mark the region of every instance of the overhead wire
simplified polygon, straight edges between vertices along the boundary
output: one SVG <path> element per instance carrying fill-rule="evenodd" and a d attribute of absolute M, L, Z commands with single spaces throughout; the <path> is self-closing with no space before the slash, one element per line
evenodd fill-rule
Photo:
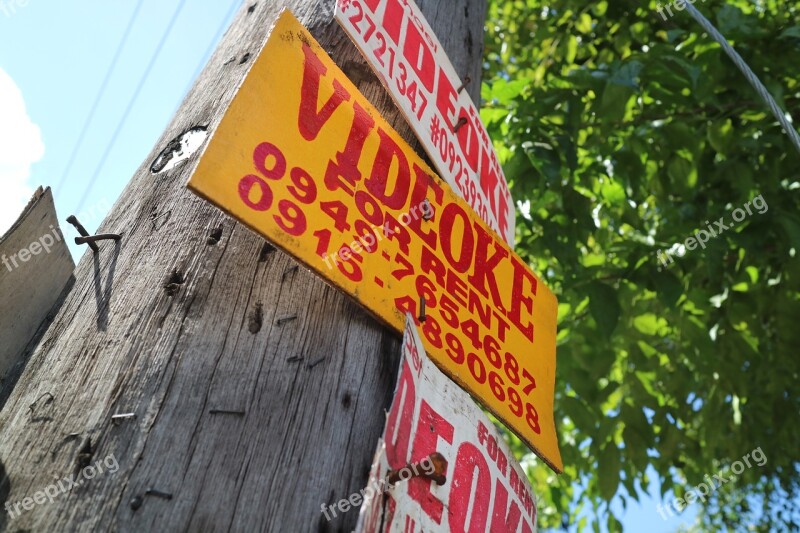
<path fill-rule="evenodd" d="M 184 97 L 189 91 L 194 82 L 198 77 L 213 52 L 214 48 L 221 38 L 225 30 L 229 25 L 232 18 L 236 10 L 241 4 L 240 0 L 233 0 L 228 12 L 222 20 L 214 36 L 210 42 L 196 68 L 192 77 L 189 81 L 184 91 Z"/>
<path fill-rule="evenodd" d="M 174 12 L 140 80 L 102 156 L 93 174 L 82 195 L 75 211 L 79 212 L 83 206 L 91 190 L 99 176 L 121 131 L 125 124 L 136 101 L 156 62 L 165 43 L 172 31 L 179 15 L 186 3 L 186 0 L 182 0 Z"/>
<path fill-rule="evenodd" d="M 130 17 L 126 28 L 114 54 L 108 70 L 95 98 L 89 114 L 83 124 L 77 141 L 73 149 L 67 164 L 55 188 L 59 192 L 69 175 L 88 130 L 98 108 L 102 97 L 106 89 L 130 34 L 135 21 L 143 4 L 143 0 L 139 0 Z"/>
<path fill-rule="evenodd" d="M 787 116 L 757 76 L 727 40 L 705 16 L 691 4 L 687 3 L 686 8 L 693 17 L 723 49 L 765 102 L 788 136 L 800 154 L 800 137 Z M 76 211 L 80 211 L 105 164 L 116 141 L 166 41 L 169 36 L 180 13 L 185 5 L 186 0 L 181 0 L 170 21 L 154 53 L 107 146 L 105 151 L 80 200 Z M 104 80 L 92 106 L 92 110 L 83 125 L 80 135 L 63 174 L 56 188 L 60 189 L 69 174 L 93 118 L 123 49 L 143 2 L 139 0 L 130 18 L 127 26 Z M 234 1 L 198 67 L 193 78 L 195 78 L 210 54 L 211 49 L 218 40 L 227 23 L 239 3 Z"/>
<path fill-rule="evenodd" d="M 757 76 L 728 41 L 706 17 L 691 3 L 685 2 L 686 8 L 692 16 L 709 34 L 716 41 L 720 44 L 723 49 L 765 102 L 781 125 L 797 150 L 800 154 L 800 136 L 792 124 L 791 115 L 787 119 L 788 112 L 784 112 Z"/>

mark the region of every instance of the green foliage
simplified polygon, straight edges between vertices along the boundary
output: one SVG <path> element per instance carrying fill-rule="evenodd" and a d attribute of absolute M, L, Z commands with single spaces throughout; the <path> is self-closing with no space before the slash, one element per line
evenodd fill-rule
<path fill-rule="evenodd" d="M 800 204 L 799 155 L 743 76 L 684 10 L 665 21 L 655 12 L 656 1 L 492 0 L 489 5 L 482 115 L 499 151 L 514 197 L 526 205 L 518 214 L 517 249 L 560 296 L 556 416 L 566 472 L 558 478 L 539 463 L 528 470 L 540 501 L 540 527 L 556 527 L 593 509 L 606 528 L 619 529 L 606 504 L 614 497 L 625 505 L 649 484 L 645 470 L 658 472 L 662 494 L 672 490 L 677 496 L 759 446 L 769 459 L 766 465 L 745 470 L 733 487 L 720 489 L 701 510 L 701 527 L 710 530 L 753 523 L 754 530 L 798 529 L 798 481 L 800 329 L 794 323 L 800 316 Z M 793 3 L 707 0 L 696 4 L 736 47 L 784 108 L 800 120 L 800 81 L 796 64 L 800 48 L 800 9 Z M 760 194 L 769 206 L 767 213 L 752 215 L 663 270 L 656 254 L 722 218 Z M 512 438 L 518 452 L 526 450 Z"/>

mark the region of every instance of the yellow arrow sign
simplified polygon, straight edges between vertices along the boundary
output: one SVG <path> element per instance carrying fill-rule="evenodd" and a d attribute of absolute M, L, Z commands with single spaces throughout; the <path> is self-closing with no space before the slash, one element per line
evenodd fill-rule
<path fill-rule="evenodd" d="M 209 142 L 188 187 L 238 219 L 310 267 L 397 330 L 403 331 L 406 311 L 417 317 L 430 358 L 451 378 L 480 401 L 557 471 L 563 470 L 553 419 L 557 301 L 553 294 L 512 250 L 431 170 L 346 77 L 297 19 L 285 10 Z"/>

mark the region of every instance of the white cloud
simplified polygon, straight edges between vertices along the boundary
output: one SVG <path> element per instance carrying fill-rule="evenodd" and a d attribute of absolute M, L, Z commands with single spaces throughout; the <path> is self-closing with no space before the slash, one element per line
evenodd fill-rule
<path fill-rule="evenodd" d="M 21 90 L 7 73 L 0 67 L 0 236 L 12 225 L 28 202 L 34 190 L 27 182 L 31 171 L 31 165 L 41 159 L 44 154 L 44 145 L 40 129 L 28 116 Z"/>

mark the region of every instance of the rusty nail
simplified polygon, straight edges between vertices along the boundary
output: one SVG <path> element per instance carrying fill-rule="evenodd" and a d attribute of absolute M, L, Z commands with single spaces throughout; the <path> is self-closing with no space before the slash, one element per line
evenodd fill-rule
<path fill-rule="evenodd" d="M 468 121 L 467 118 L 462 116 L 453 128 L 453 133 L 457 133 L 459 129 L 460 129 L 465 125 L 466 125 Z"/>
<path fill-rule="evenodd" d="M 427 318 L 426 313 L 426 301 L 424 297 L 420 297 L 420 313 L 419 318 L 418 316 L 420 322 L 425 322 Z"/>
<path fill-rule="evenodd" d="M 463 83 L 462 84 L 457 90 L 458 93 L 461 93 L 471 81 L 471 78 L 468 76 L 466 76 Z"/>
<path fill-rule="evenodd" d="M 118 234 L 97 234 L 99 235 L 76 237 L 75 242 L 77 245 L 86 244 L 88 243 L 91 247 L 96 241 L 105 240 L 113 240 L 118 241 L 123 237 Z M 96 244 L 92 249 L 97 251 Z"/>
<path fill-rule="evenodd" d="M 77 455 L 76 460 L 76 466 L 78 470 L 83 469 L 90 465 L 94 452 L 92 446 L 91 438 L 87 438 L 84 443 L 83 447 L 82 447 Z"/>
<path fill-rule="evenodd" d="M 152 488 L 148 488 L 145 492 L 145 494 L 162 498 L 169 500 L 173 499 L 173 495 L 169 493 L 163 492 Z"/>
<path fill-rule="evenodd" d="M 156 231 L 156 221 L 168 215 L 169 214 L 171 214 L 171 210 L 169 211 L 165 211 L 158 215 L 157 216 L 154 212 L 151 216 L 152 229 Z"/>
<path fill-rule="evenodd" d="M 286 270 L 283 274 L 282 276 L 282 280 L 285 280 L 288 275 L 292 273 L 297 271 L 299 269 L 298 265 L 294 265 Z"/>
<path fill-rule="evenodd" d="M 66 219 L 68 223 L 74 226 L 81 236 L 85 237 L 89 237 L 89 234 L 82 224 L 78 220 L 74 215 L 71 215 Z M 90 247 L 94 252 L 99 251 L 98 246 L 93 242 L 88 242 Z"/>
<path fill-rule="evenodd" d="M 281 318 L 277 320 L 277 325 L 284 325 L 282 324 L 298 319 L 297 315 L 291 315 L 293 316 L 289 316 Z"/>
<path fill-rule="evenodd" d="M 143 499 L 142 497 L 137 495 L 130 500 L 130 505 L 131 509 L 135 511 L 139 509 L 141 507 L 143 503 Z"/>
<path fill-rule="evenodd" d="M 326 357 L 324 356 L 312 362 L 307 364 L 307 368 L 310 369 L 312 369 L 316 366 L 324 361 Z"/>
<path fill-rule="evenodd" d="M 387 472 L 387 481 L 391 486 L 400 481 L 412 478 L 419 477 L 430 479 L 439 485 L 444 485 L 446 482 L 446 474 L 448 463 L 446 459 L 438 452 L 434 452 L 426 458 L 433 465 L 434 469 L 432 473 L 425 472 L 425 470 L 421 465 L 425 460 L 415 463 L 411 463 L 400 469 L 396 470 L 391 470 Z M 404 471 L 410 474 L 406 477 L 402 476 Z"/>
<path fill-rule="evenodd" d="M 112 415 L 111 418 L 112 422 L 117 423 L 117 421 L 124 419 L 132 418 L 136 418 L 136 413 L 131 412 L 133 413 L 128 413 L 116 414 Z"/>
<path fill-rule="evenodd" d="M 215 409 L 211 409 L 210 411 L 209 409 L 209 414 L 225 414 L 230 415 L 243 416 L 245 415 L 245 411 L 236 410 L 238 411 L 231 410 Z"/>
<path fill-rule="evenodd" d="M 37 403 L 43 398 L 49 395 L 49 399 L 44 403 L 48 404 L 51 403 L 54 399 L 53 395 L 49 392 L 46 392 L 43 394 L 33 402 L 30 404 L 29 408 L 32 412 L 33 411 Z"/>

